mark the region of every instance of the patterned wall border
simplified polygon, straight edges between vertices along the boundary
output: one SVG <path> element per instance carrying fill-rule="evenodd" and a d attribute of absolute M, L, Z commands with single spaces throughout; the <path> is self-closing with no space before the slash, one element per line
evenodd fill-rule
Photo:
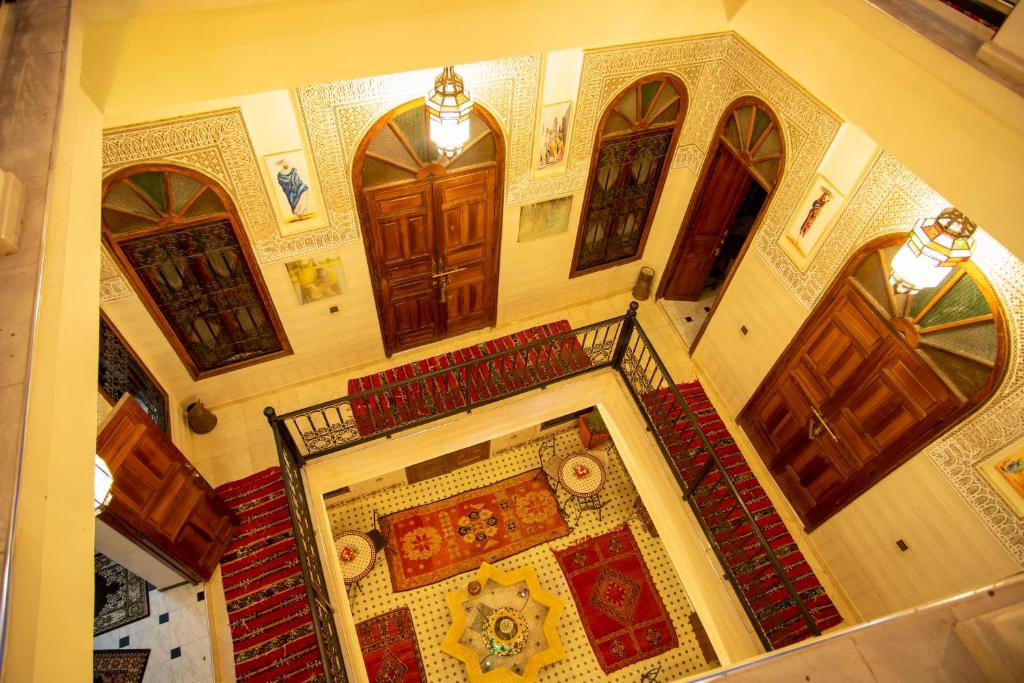
<path fill-rule="evenodd" d="M 1024 328 L 1024 264 L 980 229 L 974 261 L 988 277 L 1002 303 L 1010 336 L 1009 355 L 1006 376 L 990 400 L 965 420 L 921 451 L 942 473 L 1018 563 L 1024 566 L 1024 518 L 1017 515 L 978 470 L 978 465 L 1024 435 Z M 862 244 L 884 234 L 906 232 L 920 217 L 934 215 L 949 203 L 894 157 L 883 151 L 876 158 L 827 236 L 826 241 L 808 270 L 809 278 L 822 283 L 810 305 L 817 301 L 854 251 Z M 941 511 L 935 511 L 937 523 L 941 523 Z"/>

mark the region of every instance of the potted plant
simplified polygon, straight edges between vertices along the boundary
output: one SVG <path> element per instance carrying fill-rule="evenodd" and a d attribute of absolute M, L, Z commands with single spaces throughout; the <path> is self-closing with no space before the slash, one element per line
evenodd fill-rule
<path fill-rule="evenodd" d="M 584 446 L 588 450 L 602 446 L 610 439 L 610 435 L 605 424 L 603 419 L 596 408 L 588 413 L 579 417 L 579 431 L 581 440 Z"/>

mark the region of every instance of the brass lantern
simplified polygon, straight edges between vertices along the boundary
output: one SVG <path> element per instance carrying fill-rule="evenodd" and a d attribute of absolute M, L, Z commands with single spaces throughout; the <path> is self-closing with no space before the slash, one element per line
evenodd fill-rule
<path fill-rule="evenodd" d="M 465 89 L 463 79 L 455 72 L 454 67 L 449 66 L 444 68 L 440 75 L 435 79 L 433 90 L 426 96 L 425 101 L 430 121 L 430 138 L 437 147 L 439 154 L 450 159 L 461 153 L 464 145 L 469 139 L 469 118 L 473 108 L 472 99 Z"/>
<path fill-rule="evenodd" d="M 973 235 L 977 228 L 976 224 L 952 206 L 940 212 L 937 218 L 920 220 L 909 233 L 907 241 L 899 250 L 891 262 L 890 283 L 897 294 L 913 294 L 923 289 L 937 286 L 957 264 L 967 261 L 971 257 L 975 244 Z"/>

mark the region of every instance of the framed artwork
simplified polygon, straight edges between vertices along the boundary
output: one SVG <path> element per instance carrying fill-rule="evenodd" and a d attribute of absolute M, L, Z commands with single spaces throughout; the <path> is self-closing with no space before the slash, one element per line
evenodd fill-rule
<path fill-rule="evenodd" d="M 314 258 L 300 259 L 286 262 L 285 265 L 297 299 L 300 305 L 311 303 L 346 293 L 348 288 L 340 257 L 337 253 L 329 253 Z"/>
<path fill-rule="evenodd" d="M 541 170 L 561 165 L 565 160 L 567 145 L 571 102 L 566 101 L 553 104 L 544 105 L 541 109 L 540 120 L 540 134 L 538 142 L 536 158 L 536 169 Z"/>
<path fill-rule="evenodd" d="M 802 199 L 795 214 L 780 240 L 780 246 L 802 270 L 806 270 L 818 247 L 822 237 L 836 215 L 843 200 L 843 195 L 825 176 L 817 175 Z"/>
<path fill-rule="evenodd" d="M 1024 448 L 1019 447 L 1008 452 L 1003 451 L 983 462 L 978 467 L 984 476 L 992 483 L 994 488 L 1018 515 L 1024 517 Z"/>
<path fill-rule="evenodd" d="M 567 231 L 572 203 L 572 195 L 540 202 L 521 207 L 518 237 L 520 243 L 537 239 Z"/>
<path fill-rule="evenodd" d="M 305 230 L 324 226 L 326 222 L 318 185 L 310 171 L 308 156 L 303 148 L 263 156 L 264 167 L 270 187 L 272 201 L 282 234 L 291 234 Z"/>

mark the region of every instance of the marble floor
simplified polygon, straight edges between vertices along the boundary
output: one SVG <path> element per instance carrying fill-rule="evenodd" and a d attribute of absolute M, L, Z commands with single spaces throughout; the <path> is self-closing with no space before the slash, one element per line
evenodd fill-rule
<path fill-rule="evenodd" d="M 690 622 L 692 610 L 684 587 L 660 540 L 649 535 L 632 509 L 636 493 L 620 458 L 612 447 L 605 453 L 600 454 L 608 459 L 608 483 L 602 494 L 604 505 L 600 519 L 595 511 L 584 512 L 577 527 L 567 536 L 533 547 L 494 564 L 505 571 L 532 564 L 543 588 L 565 599 L 565 609 L 559 622 L 559 633 L 566 650 L 566 658 L 540 670 L 539 681 L 578 680 L 637 681 L 643 672 L 658 664 L 662 665 L 661 681 L 675 680 L 718 665 L 706 660 Z M 679 646 L 663 654 L 638 662 L 606 676 L 601 670 L 585 634 L 568 586 L 550 550 L 563 548 L 583 538 L 604 533 L 628 521 L 655 586 L 665 604 L 678 638 Z M 454 494 L 487 485 L 538 467 L 538 449 L 554 436 L 557 455 L 564 455 L 582 449 L 575 424 L 542 431 L 537 437 L 493 452 L 487 460 L 415 484 L 401 484 L 334 505 L 327 500 L 332 529 L 335 534 L 348 529 L 368 530 L 372 523 L 374 509 L 382 515 L 442 499 Z M 374 569 L 361 581 L 362 592 L 356 593 L 350 607 L 357 622 L 402 606 L 409 606 L 429 681 L 466 681 L 464 664 L 438 649 L 452 621 L 443 595 L 466 582 L 469 573 L 464 573 L 431 585 L 397 593 L 393 592 L 386 562 L 380 555 Z"/>
<path fill-rule="evenodd" d="M 687 348 L 692 347 L 697 335 L 703 326 L 710 313 L 712 305 L 718 293 L 718 288 L 704 287 L 697 301 L 674 301 L 662 299 L 658 302 L 681 337 Z"/>
<path fill-rule="evenodd" d="M 126 625 L 95 637 L 93 647 L 97 650 L 133 649 L 149 649 L 150 653 L 144 677 L 143 683 L 212 683 L 216 680 L 211 645 L 210 617 L 205 586 L 186 585 L 161 591 L 151 587 L 149 592 L 150 614 L 146 618 Z"/>

